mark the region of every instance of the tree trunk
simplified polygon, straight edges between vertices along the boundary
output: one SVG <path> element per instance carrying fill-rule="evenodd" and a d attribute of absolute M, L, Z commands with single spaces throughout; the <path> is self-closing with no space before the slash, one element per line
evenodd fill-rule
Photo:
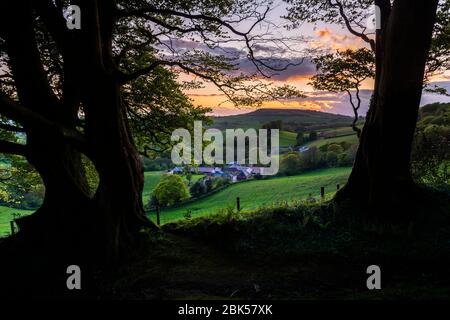
<path fill-rule="evenodd" d="M 122 100 L 112 56 L 112 33 L 115 19 L 116 5 L 114 1 L 85 1 L 79 3 L 83 13 L 82 28 L 71 32 L 69 41 L 58 40 L 64 62 L 64 97 L 57 97 L 50 86 L 42 64 L 41 57 L 35 38 L 35 18 L 31 0 L 21 2 L 8 2 L 8 11 L 0 22 L 1 36 L 5 38 L 12 72 L 21 104 L 50 121 L 70 129 L 75 129 L 79 106 L 83 107 L 86 123 L 84 134 L 88 151 L 86 155 L 94 163 L 100 179 L 98 188 L 92 200 L 89 196 L 80 157 L 80 153 L 55 131 L 27 127 L 28 160 L 35 166 L 43 178 L 46 190 L 43 206 L 32 216 L 19 220 L 22 231 L 33 239 L 40 239 L 55 247 L 68 246 L 79 247 L 80 253 L 87 248 L 92 252 L 105 253 L 108 260 L 117 257 L 120 249 L 130 244 L 143 226 L 156 228 L 145 216 L 142 200 L 142 193 L 144 181 L 142 165 L 129 130 L 125 106 Z M 97 255 L 98 259 L 106 258 Z"/>
<path fill-rule="evenodd" d="M 33 215 L 19 219 L 18 223 L 23 234 L 34 241 L 41 240 L 45 242 L 54 244 L 63 243 L 70 246 L 66 240 L 72 239 L 71 244 L 80 243 L 79 239 L 75 240 L 76 230 L 88 220 L 84 215 L 89 202 L 89 191 L 81 161 L 81 154 L 66 142 L 59 131 L 51 128 L 37 127 L 28 127 L 26 131 L 27 137 L 27 160 L 34 165 L 42 177 L 45 187 L 45 197 L 42 207 Z M 9 58 L 9 65 L 13 74 L 19 100 L 21 105 L 46 118 L 55 123 L 60 123 L 74 130 L 77 117 L 76 113 L 58 100 L 50 86 L 42 64 L 39 50 L 35 38 L 34 19 L 31 0 L 21 3 L 8 3 L 8 13 L 2 17 L 2 35 L 6 41 L 6 48 Z"/>
<path fill-rule="evenodd" d="M 100 183 L 94 198 L 94 205 L 99 220 L 97 224 L 99 226 L 98 235 L 99 239 L 107 250 L 107 259 L 117 257 L 119 252 L 133 241 L 142 227 L 156 228 L 145 215 L 142 197 L 144 182 L 143 167 L 138 153 L 136 149 L 129 129 L 125 106 L 121 98 L 120 88 L 113 77 L 106 74 L 101 74 L 96 86 L 89 96 L 87 114 L 87 128 L 86 132 L 90 143 L 93 147 L 94 154 L 92 159 L 99 173 Z"/>
<path fill-rule="evenodd" d="M 410 170 L 410 154 L 422 91 L 425 66 L 427 56 L 431 41 L 438 0 L 420 0 L 416 1 L 396 0 L 382 34 L 381 48 L 377 50 L 377 68 L 379 72 L 375 81 L 375 89 L 372 101 L 362 133 L 359 147 L 353 169 L 346 187 L 338 194 L 338 198 L 350 198 L 355 201 L 368 206 L 375 215 L 390 214 L 402 208 L 410 201 L 415 189 Z"/>
<path fill-rule="evenodd" d="M 32 215 L 19 220 L 20 229 L 28 236 L 50 241 L 66 239 L 74 239 L 81 227 L 93 219 L 88 215 L 90 200 L 90 192 L 80 154 L 70 146 L 43 132 L 27 132 L 27 146 L 30 151 L 27 160 L 36 168 L 43 180 L 45 188 L 45 196 L 42 206 Z M 79 239 L 70 242 L 79 243 Z M 86 231 L 83 236 L 87 236 Z"/>
<path fill-rule="evenodd" d="M 120 86 L 117 80 L 116 67 L 113 62 L 112 43 L 115 12 L 116 8 L 114 2 L 93 1 L 84 3 L 82 9 L 84 14 L 81 29 L 82 47 L 76 48 L 79 74 L 77 83 L 80 88 L 81 96 L 86 118 L 86 127 L 85 134 L 92 153 L 90 157 L 96 168 L 100 179 L 98 188 L 93 200 L 93 209 L 96 213 L 97 241 L 100 245 L 107 261 L 118 257 L 121 250 L 128 247 L 137 237 L 140 229 L 144 227 L 158 229 L 145 215 L 142 199 L 144 180 L 143 167 L 129 128 L 126 107 L 122 99 Z"/>

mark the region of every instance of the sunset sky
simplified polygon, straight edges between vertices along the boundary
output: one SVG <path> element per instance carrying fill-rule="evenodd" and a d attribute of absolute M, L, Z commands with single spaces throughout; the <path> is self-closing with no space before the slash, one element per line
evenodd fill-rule
<path fill-rule="evenodd" d="M 269 21 L 280 26 L 276 27 L 271 26 L 271 36 L 275 38 L 280 37 L 293 38 L 288 42 L 291 50 L 283 49 L 262 45 L 257 47 L 256 55 L 276 57 L 283 61 L 299 61 L 306 55 L 300 51 L 307 49 L 330 49 L 334 50 L 355 49 L 367 46 L 362 40 L 352 35 L 346 30 L 337 25 L 323 24 L 314 25 L 306 23 L 294 30 L 287 30 L 282 26 L 288 23 L 285 19 L 278 18 L 286 13 L 284 5 L 280 4 L 271 11 L 268 17 Z M 289 84 L 307 93 L 307 98 L 298 98 L 285 101 L 265 101 L 261 107 L 268 108 L 309 109 L 334 113 L 351 115 L 352 111 L 346 94 L 315 91 L 308 84 L 310 78 L 315 72 L 315 67 L 307 57 L 301 65 L 292 67 L 273 76 L 269 81 L 276 85 Z M 229 115 L 243 113 L 255 110 L 251 108 L 237 108 L 230 103 L 226 101 L 226 97 L 211 84 L 206 83 L 204 88 L 193 90 L 186 92 L 196 105 L 201 105 L 212 108 L 214 115 Z M 237 54 L 240 58 L 239 63 L 240 71 L 254 73 L 255 69 L 246 57 L 246 52 L 237 44 L 228 44 L 221 49 L 227 54 Z M 372 80 L 368 80 L 363 84 L 361 94 L 363 103 L 361 115 L 365 115 L 371 94 Z M 450 97 L 423 92 L 422 105 L 437 101 L 450 102 Z M 194 49 L 209 50 L 206 46 L 199 43 L 180 40 L 176 46 L 186 50 Z M 450 71 L 433 79 L 433 82 L 450 90 Z M 263 31 L 264 25 L 254 33 Z M 305 37 L 305 40 L 298 40 L 299 37 Z M 246 30 L 245 24 L 241 30 Z"/>

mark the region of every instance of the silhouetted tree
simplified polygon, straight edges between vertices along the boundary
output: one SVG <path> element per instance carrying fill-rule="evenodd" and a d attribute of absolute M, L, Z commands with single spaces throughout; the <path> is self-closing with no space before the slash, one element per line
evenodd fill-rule
<path fill-rule="evenodd" d="M 361 129 L 356 126 L 359 117 L 358 112 L 361 106 L 360 89 L 361 84 L 366 80 L 375 76 L 374 55 L 372 51 L 366 48 L 362 48 L 357 50 L 352 50 L 338 51 L 334 54 L 326 54 L 313 59 L 317 69 L 318 73 L 312 77 L 311 83 L 316 90 L 324 90 L 332 92 L 347 92 L 354 115 L 354 119 L 351 126 L 360 138 Z"/>
<path fill-rule="evenodd" d="M 318 135 L 316 131 L 310 131 L 309 136 L 309 141 L 314 141 L 318 139 Z"/>
<path fill-rule="evenodd" d="M 448 33 L 448 1 L 444 1 L 439 8 L 437 0 L 426 0 L 410 1 L 404 0 L 346 1 L 335 0 L 313 1 L 287 0 L 292 3 L 290 18 L 294 20 L 315 22 L 320 21 L 341 23 L 354 35 L 365 41 L 375 53 L 375 82 L 374 91 L 360 140 L 360 144 L 352 172 L 346 185 L 338 194 L 338 198 L 351 199 L 356 203 L 368 205 L 372 214 L 378 217 L 385 215 L 392 219 L 403 214 L 408 215 L 407 204 L 418 197 L 413 196 L 416 190 L 410 171 L 410 154 L 422 91 L 424 84 L 426 67 L 431 65 L 430 58 L 434 57 L 435 69 L 448 66 L 448 44 L 442 44 L 440 54 L 436 55 L 436 45 L 432 43 L 432 39 L 438 39 L 442 33 Z M 374 37 L 369 34 L 363 21 L 372 14 L 367 9 L 374 4 L 380 7 L 379 26 Z M 442 11 L 447 13 L 446 17 L 441 19 Z M 445 24 L 441 29 L 440 24 Z"/>
<path fill-rule="evenodd" d="M 144 154 L 171 131 L 171 127 L 180 125 L 180 113 L 190 119 L 203 115 L 204 111 L 194 109 L 181 92 L 182 87 L 174 82 L 173 71 L 182 72 L 213 83 L 233 102 L 243 104 L 254 104 L 266 99 L 288 97 L 298 91 L 286 86 L 274 88 L 261 82 L 249 89 L 244 83 L 254 75 L 236 75 L 236 59 L 200 50 L 180 51 L 170 39 L 196 39 L 212 48 L 234 37 L 244 41 L 249 58 L 258 72 L 266 73 L 270 70 L 283 70 L 286 66 L 270 68 L 270 59 L 256 59 L 253 48 L 254 30 L 266 17 L 270 2 L 226 1 L 202 1 L 194 2 L 134 0 L 51 1 L 19 1 L 5 0 L 0 3 L 0 46 L 1 76 L 0 107 L 2 130 L 13 130 L 26 132 L 26 144 L 19 144 L 9 140 L 0 140 L 0 152 L 25 156 L 41 175 L 46 189 L 44 203 L 37 212 L 18 221 L 22 234 L 34 242 L 41 241 L 54 246 L 68 246 L 84 255 L 84 251 L 100 252 L 109 258 L 117 258 L 119 250 L 132 244 L 142 228 L 156 229 L 145 215 L 142 200 L 144 177 L 138 146 Z M 81 29 L 67 29 L 63 11 L 70 4 L 78 5 L 81 10 Z M 99 181 L 97 189 L 91 192 L 82 163 L 82 153 L 86 156 L 98 172 Z M 199 82 L 184 82 L 184 88 L 198 87 Z M 249 21 L 247 30 L 238 30 L 237 25 Z M 134 135 L 144 131 L 150 136 Z M 157 149 L 165 148 L 162 142 Z M 104 258 L 96 253 L 95 258 Z"/>

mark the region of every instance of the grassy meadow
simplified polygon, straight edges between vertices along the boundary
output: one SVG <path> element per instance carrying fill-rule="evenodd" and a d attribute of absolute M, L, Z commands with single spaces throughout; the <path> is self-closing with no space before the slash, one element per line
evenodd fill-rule
<path fill-rule="evenodd" d="M 286 201 L 304 200 L 311 194 L 319 200 L 320 187 L 324 185 L 328 197 L 335 193 L 337 183 L 343 185 L 346 181 L 351 169 L 352 168 L 334 168 L 314 171 L 299 175 L 286 177 L 279 177 L 262 180 L 253 180 L 240 183 L 231 186 L 219 192 L 194 202 L 174 208 L 162 210 L 161 215 L 161 224 L 180 219 L 184 219 L 184 215 L 189 209 L 193 217 L 201 216 L 216 213 L 231 206 L 235 206 L 236 197 L 241 197 L 241 210 L 252 210 L 263 206 L 267 206 Z M 10 234 L 10 222 L 13 218 L 14 212 L 23 215 L 32 213 L 34 211 L 17 209 L 0 206 L 0 237 Z M 145 182 L 143 196 L 144 205 L 148 202 L 152 191 L 156 186 L 164 172 L 145 172 Z M 194 182 L 202 177 L 202 175 L 194 175 L 192 181 Z M 149 215 L 152 220 L 156 220 L 155 213 L 151 212 Z"/>
<path fill-rule="evenodd" d="M 6 207 L 4 206 L 0 206 L 0 237 L 2 237 L 10 234 L 11 230 L 10 225 L 10 221 L 14 219 L 13 214 L 27 215 L 33 212 L 34 211 L 28 210 L 24 210 Z"/>
<path fill-rule="evenodd" d="M 314 171 L 294 176 L 272 178 L 264 180 L 253 180 L 235 184 L 217 193 L 179 207 L 162 210 L 161 215 L 161 224 L 180 219 L 183 219 L 186 212 L 190 209 L 192 217 L 196 217 L 216 213 L 219 211 L 236 205 L 236 197 L 240 197 L 241 205 L 241 210 L 252 210 L 260 207 L 267 206 L 286 201 L 304 200 L 311 194 L 318 199 L 320 198 L 320 187 L 324 186 L 328 198 L 336 192 L 336 184 L 344 185 L 352 168 L 332 168 Z M 150 216 L 151 220 L 156 220 L 155 213 L 151 211 Z"/>
<path fill-rule="evenodd" d="M 307 145 L 311 147 L 315 146 L 316 147 L 320 147 L 326 144 L 328 144 L 346 142 L 350 144 L 356 144 L 358 143 L 358 139 L 356 135 L 356 134 L 352 135 L 348 135 L 335 137 L 323 139 L 319 139 L 308 143 Z"/>

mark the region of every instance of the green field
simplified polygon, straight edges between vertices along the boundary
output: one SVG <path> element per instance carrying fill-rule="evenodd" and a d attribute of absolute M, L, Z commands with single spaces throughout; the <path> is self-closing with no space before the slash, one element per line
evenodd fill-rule
<path fill-rule="evenodd" d="M 33 212 L 34 211 L 9 208 L 9 207 L 0 206 L 0 237 L 10 234 L 11 230 L 10 226 L 10 222 L 13 218 L 13 214 L 16 214 L 27 215 Z"/>
<path fill-rule="evenodd" d="M 296 140 L 297 134 L 293 132 L 285 131 L 280 131 L 280 136 L 279 145 L 282 147 L 287 146 L 285 147 L 291 146 L 295 146 L 296 144 Z"/>
<path fill-rule="evenodd" d="M 333 168 L 329 169 L 319 170 L 295 176 L 273 178 L 265 180 L 253 180 L 233 185 L 220 192 L 186 205 L 176 208 L 163 210 L 161 214 L 161 223 L 165 223 L 171 221 L 183 218 L 187 210 L 191 210 L 193 216 L 197 216 L 215 213 L 230 206 L 234 206 L 236 197 L 240 196 L 242 210 L 249 210 L 283 201 L 301 200 L 307 198 L 310 193 L 317 198 L 319 197 L 320 187 L 324 186 L 328 195 L 333 195 L 337 183 L 343 185 L 347 179 L 350 172 L 351 168 Z M 10 222 L 13 218 L 13 213 L 18 213 L 24 215 L 32 213 L 34 211 L 16 209 L 0 206 L 0 237 L 10 233 Z M 144 205 L 148 202 L 150 195 L 162 176 L 163 172 L 145 172 L 145 182 L 143 195 Z M 193 181 L 200 179 L 203 175 L 193 175 Z M 150 216 L 152 220 L 156 220 L 153 212 Z"/>
<path fill-rule="evenodd" d="M 145 183 L 144 181 L 143 200 L 144 204 L 148 203 L 151 193 L 158 183 L 163 173 L 164 172 L 145 172 L 144 175 Z"/>
<path fill-rule="evenodd" d="M 356 134 L 352 127 L 348 126 L 344 126 L 346 127 L 335 128 L 331 128 L 323 130 L 320 131 L 321 134 L 325 134 L 330 136 L 333 135 L 336 137 L 343 136 L 352 135 Z M 362 125 L 358 125 L 359 128 L 362 129 Z"/>
<path fill-rule="evenodd" d="M 311 194 L 319 199 L 320 187 L 324 186 L 328 196 L 330 196 L 335 192 L 337 183 L 344 185 L 352 168 L 334 168 L 329 169 L 319 170 L 295 176 L 274 178 L 265 180 L 254 180 L 233 185 L 220 192 L 186 205 L 177 208 L 162 210 L 161 215 L 161 223 L 165 223 L 183 218 L 187 210 L 191 210 L 192 217 L 216 213 L 222 209 L 235 205 L 236 197 L 241 197 L 241 210 L 249 210 L 283 201 L 301 200 L 306 198 Z M 155 220 L 155 214 L 153 211 L 150 215 L 152 220 Z"/>
<path fill-rule="evenodd" d="M 311 146 L 319 147 L 326 144 L 337 143 L 343 142 L 347 142 L 351 144 L 356 144 L 358 143 L 358 139 L 356 135 L 356 134 L 352 135 L 342 136 L 336 137 L 316 140 L 307 144 L 308 146 L 313 147 Z"/>
<path fill-rule="evenodd" d="M 144 175 L 145 183 L 144 181 L 143 199 L 144 205 L 148 203 L 151 194 L 153 190 L 156 186 L 160 180 L 162 175 L 165 173 L 161 171 L 157 171 L 155 172 L 145 172 Z M 205 176 L 203 175 L 195 174 L 193 175 L 192 176 L 192 183 L 194 183 L 203 177 Z"/>

